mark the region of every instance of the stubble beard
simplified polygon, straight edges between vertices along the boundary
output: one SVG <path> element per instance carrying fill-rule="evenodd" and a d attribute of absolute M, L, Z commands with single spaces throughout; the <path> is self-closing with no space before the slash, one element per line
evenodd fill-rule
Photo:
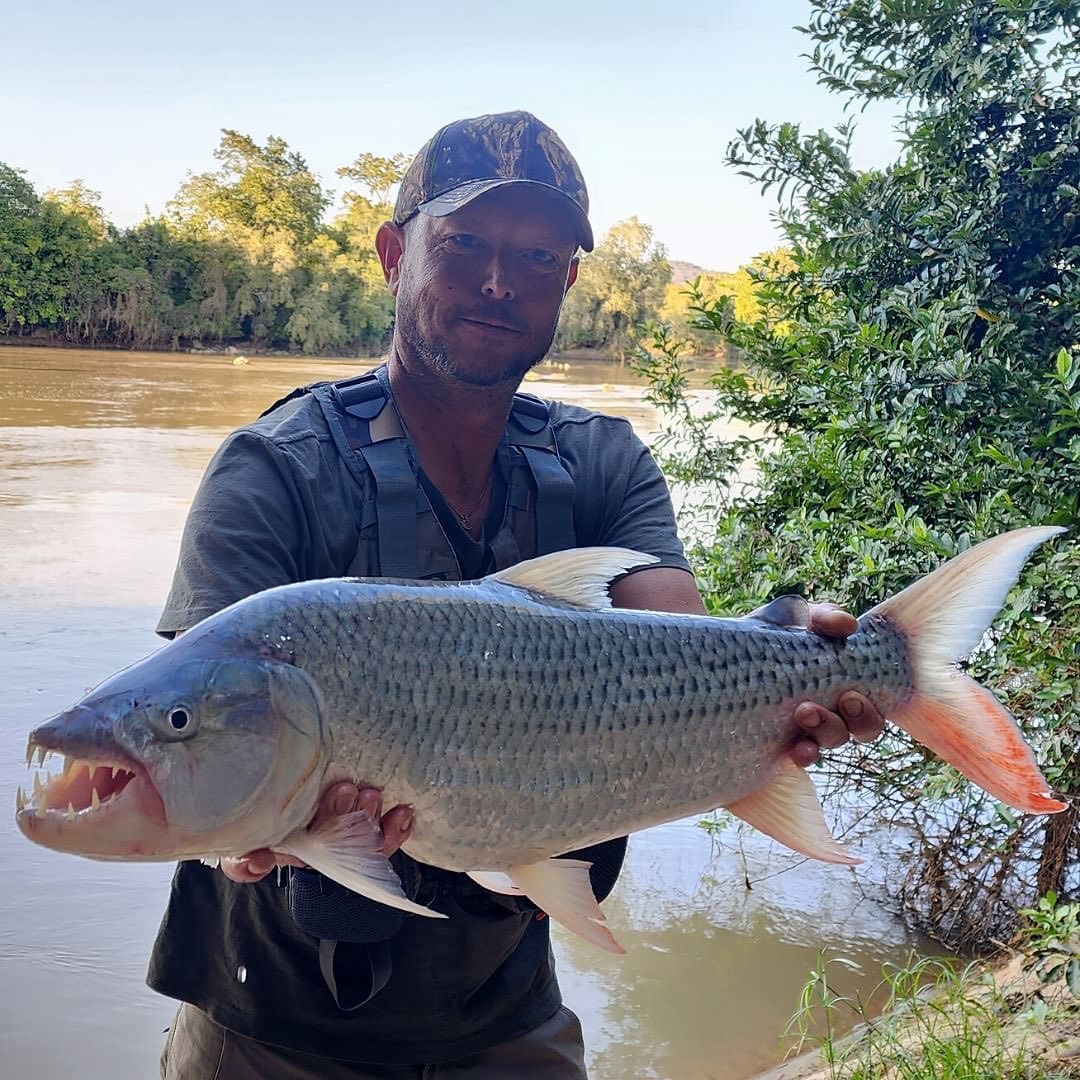
<path fill-rule="evenodd" d="M 554 340 L 556 323 L 541 350 L 535 355 L 530 351 L 514 357 L 499 371 L 473 371 L 461 365 L 451 354 L 447 342 L 438 340 L 430 341 L 421 334 L 413 319 L 402 319 L 399 312 L 395 332 L 399 334 L 412 355 L 434 374 L 474 388 L 494 388 L 511 382 L 516 387 L 522 380 L 525 374 L 545 358 Z"/>

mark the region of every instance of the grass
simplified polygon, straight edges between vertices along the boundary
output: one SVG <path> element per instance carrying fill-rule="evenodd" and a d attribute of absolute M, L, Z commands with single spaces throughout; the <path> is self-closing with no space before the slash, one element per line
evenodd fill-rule
<path fill-rule="evenodd" d="M 886 1000 L 883 1017 L 874 1017 L 864 1001 L 837 993 L 829 976 L 832 969 L 846 960 L 820 958 L 802 990 L 799 1006 L 790 1023 L 788 1034 L 796 1037 L 798 1053 L 816 1046 L 819 1064 L 814 1075 L 829 1080 L 1047 1080 L 1080 1077 L 1069 1056 L 1051 1050 L 1080 1031 L 1080 1011 L 1072 994 L 1045 993 L 1047 983 L 1023 977 L 1027 969 L 1022 963 L 1013 964 L 1020 979 L 1002 978 L 976 962 L 962 966 L 943 958 L 914 959 L 905 967 L 887 965 L 880 989 Z M 849 1028 L 852 1019 L 863 1026 L 853 1036 L 839 1040 L 836 1032 Z"/>

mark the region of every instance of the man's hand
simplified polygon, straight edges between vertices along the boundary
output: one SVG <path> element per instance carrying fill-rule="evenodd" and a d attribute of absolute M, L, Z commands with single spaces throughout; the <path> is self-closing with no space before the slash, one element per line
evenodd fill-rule
<path fill-rule="evenodd" d="M 812 702 L 803 702 L 797 706 L 793 715 L 796 722 L 804 730 L 805 736 L 795 743 L 790 754 L 797 765 L 804 767 L 815 763 L 821 749 L 832 749 L 842 745 L 852 738 L 859 742 L 869 742 L 879 737 L 884 729 L 884 720 L 869 699 L 854 691 L 849 691 L 840 696 L 837 714 Z M 809 605 L 809 630 L 830 638 L 845 639 L 859 627 L 856 618 L 830 604 L 820 603 Z"/>
<path fill-rule="evenodd" d="M 413 816 L 411 807 L 404 805 L 395 806 L 384 815 L 382 811 L 382 797 L 379 789 L 368 786 L 361 787 L 347 782 L 340 782 L 332 785 L 323 792 L 314 818 L 309 828 L 316 828 L 330 818 L 360 810 L 366 811 L 373 821 L 379 821 L 383 837 L 382 854 L 389 857 L 405 842 L 411 830 Z M 306 866 L 303 862 L 289 855 L 276 853 L 266 848 L 253 851 L 239 857 L 222 857 L 221 870 L 232 880 L 239 883 L 250 883 L 260 880 L 278 866 Z"/>
<path fill-rule="evenodd" d="M 790 754 L 797 765 L 805 767 L 816 762 L 821 749 L 831 749 L 842 745 L 852 738 L 860 742 L 870 742 L 883 732 L 883 719 L 870 701 L 857 692 L 847 692 L 840 697 L 837 714 L 810 702 L 801 703 L 795 710 L 794 719 L 804 730 L 806 736 L 795 743 Z M 675 568 L 646 568 L 620 579 L 610 589 L 614 607 L 705 615 L 706 611 L 692 575 Z M 856 618 L 828 603 L 809 604 L 808 630 L 828 637 L 843 639 L 854 633 L 858 626 Z"/>

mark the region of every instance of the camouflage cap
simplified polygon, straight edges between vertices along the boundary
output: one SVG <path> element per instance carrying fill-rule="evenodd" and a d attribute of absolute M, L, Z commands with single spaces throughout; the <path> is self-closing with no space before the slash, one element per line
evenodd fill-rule
<path fill-rule="evenodd" d="M 576 225 L 579 246 L 587 252 L 593 249 L 593 236 L 588 217 L 588 197 L 584 179 L 576 162 L 556 132 L 527 111 L 515 111 L 459 120 L 445 126 L 421 148 L 401 181 L 392 221 L 401 226 L 419 212 L 441 217 L 450 214 L 473 199 L 497 187 L 513 184 L 527 184 L 546 189 L 564 201 Z"/>

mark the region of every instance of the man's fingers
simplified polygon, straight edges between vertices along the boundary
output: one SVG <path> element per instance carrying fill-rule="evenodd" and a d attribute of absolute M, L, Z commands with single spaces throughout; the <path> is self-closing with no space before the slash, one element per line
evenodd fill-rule
<path fill-rule="evenodd" d="M 816 763 L 820 755 L 818 746 L 812 739 L 804 738 L 797 741 L 790 751 L 791 757 L 795 764 L 802 768 L 806 768 Z"/>
<path fill-rule="evenodd" d="M 837 708 L 846 725 L 851 737 L 857 741 L 864 743 L 873 741 L 881 735 L 884 729 L 884 719 L 870 700 L 855 691 L 849 691 L 840 696 Z"/>
<path fill-rule="evenodd" d="M 813 632 L 831 638 L 844 639 L 852 635 L 858 628 L 858 620 L 851 614 L 841 610 L 834 605 L 827 603 L 816 603 L 810 605 L 809 614 L 809 629 Z"/>
<path fill-rule="evenodd" d="M 366 812 L 373 822 L 378 823 L 382 815 L 382 795 L 379 789 L 371 787 L 364 787 L 359 790 L 356 808 Z"/>
<path fill-rule="evenodd" d="M 805 730 L 808 737 L 822 749 L 833 749 L 843 745 L 849 738 L 847 727 L 840 716 L 811 701 L 799 703 L 793 714 L 794 721 Z"/>
<path fill-rule="evenodd" d="M 328 787 L 321 795 L 316 812 L 308 828 L 315 829 L 330 819 L 350 812 L 357 808 L 360 793 L 357 785 L 347 782 L 339 782 Z"/>
<path fill-rule="evenodd" d="M 412 827 L 413 819 L 413 811 L 411 806 L 401 804 L 395 807 L 382 816 L 381 825 L 384 841 L 381 851 L 387 858 L 396 851 L 408 837 Z"/>
<path fill-rule="evenodd" d="M 268 849 L 259 849 L 244 856 L 234 857 L 223 857 L 220 861 L 220 869 L 231 880 L 243 884 L 251 883 L 261 880 L 275 868 L 277 861 L 275 854 Z"/>

